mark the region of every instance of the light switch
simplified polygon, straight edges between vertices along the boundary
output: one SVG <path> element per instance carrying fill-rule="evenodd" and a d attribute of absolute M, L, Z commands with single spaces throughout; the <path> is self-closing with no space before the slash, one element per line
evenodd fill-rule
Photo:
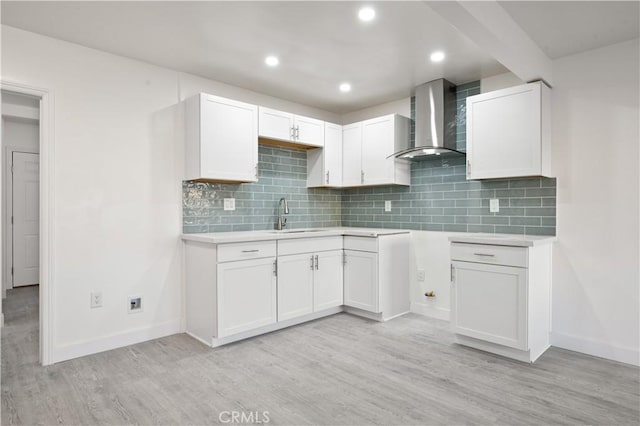
<path fill-rule="evenodd" d="M 499 199 L 490 199 L 490 212 L 494 213 L 499 212 Z"/>
<path fill-rule="evenodd" d="M 235 198 L 225 198 L 224 201 L 224 210 L 227 211 L 234 211 L 235 209 Z"/>
<path fill-rule="evenodd" d="M 392 208 L 392 206 L 391 201 L 385 201 L 385 212 L 391 212 Z"/>

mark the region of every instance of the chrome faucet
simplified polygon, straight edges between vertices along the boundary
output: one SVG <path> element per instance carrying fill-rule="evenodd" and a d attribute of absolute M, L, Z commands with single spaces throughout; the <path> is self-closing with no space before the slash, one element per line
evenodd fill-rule
<path fill-rule="evenodd" d="M 289 214 L 288 204 L 284 196 L 279 200 L 278 207 L 278 218 L 276 226 L 277 231 L 278 230 L 282 230 L 286 225 L 286 218 L 282 218 L 284 214 Z"/>

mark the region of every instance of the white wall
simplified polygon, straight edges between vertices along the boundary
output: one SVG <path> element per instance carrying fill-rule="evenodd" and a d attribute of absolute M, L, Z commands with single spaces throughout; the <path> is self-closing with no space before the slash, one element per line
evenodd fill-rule
<path fill-rule="evenodd" d="M 552 344 L 571 349 L 635 364 L 639 363 L 640 308 L 639 287 L 639 161 L 639 42 L 635 40 L 554 60 L 553 117 L 553 156 L 557 178 L 557 228 L 558 242 L 554 248 L 553 271 L 553 325 Z"/>
<path fill-rule="evenodd" d="M 481 79 L 480 82 L 481 89 L 481 93 L 483 93 L 510 87 L 522 84 L 524 84 L 524 82 L 514 74 L 510 72 L 505 73 Z"/>
<path fill-rule="evenodd" d="M 2 26 L 2 80 L 50 89 L 54 94 L 55 193 L 53 333 L 54 362 L 181 331 L 181 182 L 183 175 L 183 149 L 181 111 L 177 104 L 180 98 L 205 89 L 212 93 L 336 121 L 340 117 L 330 113 L 139 62 L 9 27 Z M 127 314 L 127 296 L 139 295 L 143 296 L 144 312 Z M 103 308 L 89 309 L 91 291 L 102 291 Z"/>
<path fill-rule="evenodd" d="M 407 117 L 411 117 L 410 101 L 410 97 L 405 98 L 379 105 L 348 113 L 341 115 L 341 124 L 349 124 L 368 119 L 382 116 L 390 114 L 398 114 Z"/>

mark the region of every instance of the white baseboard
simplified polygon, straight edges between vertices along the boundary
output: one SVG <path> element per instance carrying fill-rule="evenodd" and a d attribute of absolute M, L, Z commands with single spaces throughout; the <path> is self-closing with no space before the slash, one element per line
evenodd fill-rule
<path fill-rule="evenodd" d="M 103 337 L 95 339 L 54 347 L 52 363 L 55 363 L 122 347 L 179 333 L 181 332 L 181 324 L 179 319 L 177 319 L 160 324 Z"/>
<path fill-rule="evenodd" d="M 414 313 L 438 319 L 448 321 L 450 320 L 450 310 L 444 308 L 416 302 L 412 302 L 411 305 L 410 311 Z"/>
<path fill-rule="evenodd" d="M 640 366 L 640 350 L 637 348 L 623 347 L 610 344 L 610 343 L 594 339 L 577 336 L 555 332 L 552 332 L 550 337 L 551 345 L 557 347 L 591 355 L 637 366 Z"/>

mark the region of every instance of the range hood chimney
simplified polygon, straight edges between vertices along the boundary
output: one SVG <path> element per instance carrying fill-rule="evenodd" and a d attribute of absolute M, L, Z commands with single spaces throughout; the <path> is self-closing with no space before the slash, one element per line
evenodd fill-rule
<path fill-rule="evenodd" d="M 456 86 L 443 78 L 419 85 L 415 90 L 415 139 L 409 149 L 394 153 L 391 157 L 414 160 L 423 160 L 431 158 L 435 155 L 465 155 L 465 153 L 457 150 L 456 143 Z"/>

